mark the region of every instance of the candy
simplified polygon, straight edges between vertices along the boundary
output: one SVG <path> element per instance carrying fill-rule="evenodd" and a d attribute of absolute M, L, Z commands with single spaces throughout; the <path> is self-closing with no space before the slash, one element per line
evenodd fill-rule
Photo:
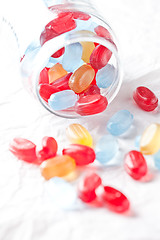
<path fill-rule="evenodd" d="M 110 59 L 112 55 L 112 52 L 107 48 L 101 45 L 98 45 L 93 51 L 90 57 L 90 62 L 91 66 L 95 69 L 100 69 L 107 65 L 107 64 Z"/>
<path fill-rule="evenodd" d="M 101 198 L 104 203 L 109 210 L 110 208 L 110 210 L 118 213 L 122 213 L 128 210 L 130 206 L 129 200 L 127 198 L 123 193 L 112 187 L 106 186 L 104 186 L 103 191 L 101 195 Z"/>
<path fill-rule="evenodd" d="M 56 80 L 66 75 L 67 75 L 67 71 L 64 69 L 63 68 L 61 64 L 58 63 L 56 64 L 51 68 L 50 68 L 48 72 L 49 78 L 49 82 L 50 84 L 54 82 Z"/>
<path fill-rule="evenodd" d="M 124 167 L 126 171 L 133 179 L 138 180 L 140 179 L 147 174 L 147 170 L 148 170 L 145 158 L 144 157 L 140 152 L 133 150 L 126 154 L 126 155 L 124 159 Z"/>
<path fill-rule="evenodd" d="M 39 87 L 39 93 L 42 98 L 47 102 L 48 102 L 48 100 L 52 94 L 56 93 L 56 92 L 59 90 L 54 87 L 48 84 L 40 84 Z"/>
<path fill-rule="evenodd" d="M 133 115 L 127 110 L 120 110 L 111 117 L 107 124 L 107 130 L 113 135 L 118 136 L 124 133 L 131 127 L 133 120 Z"/>
<path fill-rule="evenodd" d="M 49 81 L 48 72 L 47 68 L 45 68 L 40 72 L 39 79 L 39 84 L 42 84 L 47 83 L 48 85 Z"/>
<path fill-rule="evenodd" d="M 108 104 L 107 98 L 97 94 L 94 95 L 80 96 L 80 97 L 76 103 L 75 106 L 75 111 L 79 114 L 83 116 L 88 115 L 97 114 L 105 110 Z"/>
<path fill-rule="evenodd" d="M 160 124 L 153 123 L 147 127 L 142 135 L 140 142 L 140 150 L 143 154 L 150 155 L 155 154 L 160 148 Z"/>
<path fill-rule="evenodd" d="M 135 146 L 138 150 L 140 146 L 140 142 L 141 136 L 137 136 L 135 139 Z"/>
<path fill-rule="evenodd" d="M 98 160 L 101 164 L 105 164 L 106 163 L 112 159 L 114 158 L 114 157 L 117 153 L 119 149 L 119 146 L 117 141 L 113 136 L 109 135 L 104 135 L 104 136 L 100 138 L 100 139 L 96 145 L 96 150 L 95 148 L 96 156 L 96 160 Z"/>
<path fill-rule="evenodd" d="M 160 149 L 154 156 L 154 161 L 156 168 L 158 168 L 160 171 Z"/>
<path fill-rule="evenodd" d="M 65 49 L 65 53 L 64 53 L 62 61 L 62 65 L 65 70 L 69 72 L 73 72 L 76 68 L 80 67 L 83 63 L 82 59 L 81 61 L 82 53 L 82 47 L 80 43 L 72 43 L 74 44 L 67 45 Z"/>
<path fill-rule="evenodd" d="M 80 199 L 84 202 L 88 202 L 87 203 L 91 202 L 96 199 L 97 196 L 95 190 L 101 185 L 102 181 L 100 177 L 95 173 L 90 173 L 86 175 L 83 180 L 80 181 L 78 188 L 78 195 Z"/>
<path fill-rule="evenodd" d="M 70 142 L 76 144 L 82 144 L 90 147 L 92 146 L 92 142 L 93 142 L 92 138 L 90 134 L 87 130 L 86 128 L 79 124 L 71 124 L 71 126 L 70 124 L 66 130 L 66 134 Z"/>
<path fill-rule="evenodd" d="M 97 26 L 94 30 L 97 35 L 101 37 L 103 37 L 107 39 L 112 39 L 112 37 L 110 33 L 107 29 L 102 26 Z"/>
<path fill-rule="evenodd" d="M 65 209 L 71 209 L 73 208 L 75 203 L 77 199 L 77 195 L 75 190 L 72 185 L 67 182 L 63 179 L 58 177 L 53 177 L 55 178 L 52 178 L 48 181 L 47 182 L 45 186 L 46 186 L 46 189 L 54 204 L 60 208 Z"/>
<path fill-rule="evenodd" d="M 34 163 L 32 162 L 36 161 L 36 145 L 32 142 L 26 139 L 22 138 L 14 138 L 12 142 L 10 144 L 9 149 L 17 158 L 27 162 Z"/>
<path fill-rule="evenodd" d="M 65 90 L 63 91 L 62 91 L 55 93 L 51 95 L 48 101 L 48 105 L 54 110 L 63 110 L 68 108 L 74 106 L 77 100 L 77 95 L 71 90 Z"/>
<path fill-rule="evenodd" d="M 89 20 L 91 17 L 87 14 L 83 12 L 79 11 L 74 11 L 76 12 L 72 12 L 72 15 L 74 19 L 79 19 L 85 21 Z"/>
<path fill-rule="evenodd" d="M 51 57 L 55 58 L 59 58 L 60 57 L 64 54 L 65 50 L 65 48 L 64 47 L 60 49 L 51 56 Z"/>
<path fill-rule="evenodd" d="M 140 108 L 146 111 L 153 111 L 158 105 L 158 99 L 152 91 L 147 88 L 143 86 L 139 87 L 135 90 L 133 94 L 133 98 L 137 104 Z"/>
<path fill-rule="evenodd" d="M 81 44 L 83 48 L 82 56 L 82 60 L 86 63 L 89 63 L 90 59 L 90 57 L 92 53 L 95 48 L 95 46 L 93 42 L 81 42 Z"/>
<path fill-rule="evenodd" d="M 100 95 L 100 90 L 98 86 L 96 85 L 90 85 L 89 88 L 84 91 L 80 96 L 84 96 L 97 94 Z"/>
<path fill-rule="evenodd" d="M 40 149 L 36 149 L 36 153 L 38 160 L 36 160 L 40 163 L 47 159 L 48 159 L 55 156 L 57 152 L 58 146 L 57 142 L 56 141 L 53 137 L 49 137 L 45 136 L 47 137 L 43 137 L 42 142 L 42 148 Z"/>
<path fill-rule="evenodd" d="M 93 149 L 87 146 L 86 146 L 79 144 L 73 144 L 69 145 L 66 149 L 65 147 L 62 152 L 63 152 L 64 155 L 68 155 L 74 159 L 76 164 L 76 165 L 80 166 L 87 165 L 93 162 L 94 162 L 95 158 L 95 153 Z"/>
<path fill-rule="evenodd" d="M 95 75 L 95 71 L 94 70 L 91 66 L 87 65 L 82 65 L 81 67 L 76 70 L 70 78 L 69 81 L 69 87 L 76 93 L 80 93 L 87 89 L 90 85 L 93 80 Z"/>
<path fill-rule="evenodd" d="M 61 156 L 57 156 L 44 161 L 44 162 L 41 163 L 40 168 L 42 176 L 47 180 L 48 180 L 53 177 L 64 177 L 69 174 L 73 171 L 75 170 L 75 163 L 74 159 L 69 156 L 65 155 Z"/>
<path fill-rule="evenodd" d="M 51 39 L 59 35 L 50 29 L 43 29 L 45 30 L 41 33 L 40 38 L 40 43 L 42 47 L 45 43 L 46 42 Z"/>
<path fill-rule="evenodd" d="M 98 87 L 101 88 L 107 88 L 114 82 L 116 75 L 116 70 L 113 65 L 107 64 L 108 65 L 98 71 L 96 75 L 96 82 Z"/>
<path fill-rule="evenodd" d="M 68 90 L 70 89 L 68 83 L 70 76 L 71 78 L 72 73 L 68 73 L 68 74 L 56 80 L 52 83 L 52 87 L 53 87 L 59 90 L 59 91 Z"/>

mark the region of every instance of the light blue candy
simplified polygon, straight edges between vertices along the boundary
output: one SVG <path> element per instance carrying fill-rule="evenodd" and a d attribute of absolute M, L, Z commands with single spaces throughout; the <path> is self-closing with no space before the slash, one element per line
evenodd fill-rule
<path fill-rule="evenodd" d="M 107 88 L 114 82 L 116 74 L 116 70 L 114 66 L 109 64 L 108 63 L 105 67 L 99 70 L 98 71 L 96 77 L 96 82 L 98 87 L 101 88 Z"/>
<path fill-rule="evenodd" d="M 156 168 L 158 168 L 160 171 L 160 149 L 154 156 L 154 161 Z"/>
<path fill-rule="evenodd" d="M 83 49 L 81 44 L 79 43 L 75 43 L 71 44 L 67 46 L 66 45 L 64 56 L 63 54 L 62 65 L 63 67 L 66 71 L 71 72 L 72 72 L 78 68 L 83 64 L 83 61 L 81 59 L 82 55 L 82 51 Z"/>
<path fill-rule="evenodd" d="M 54 66 L 55 64 L 60 63 L 61 65 L 62 60 L 62 56 L 58 58 L 56 58 L 50 57 L 47 64 L 46 65 L 47 68 L 50 68 Z"/>
<path fill-rule="evenodd" d="M 141 136 L 137 136 L 135 140 L 135 146 L 138 150 L 140 148 L 140 144 Z"/>
<path fill-rule="evenodd" d="M 94 32 L 94 30 L 97 26 L 97 24 L 93 22 L 93 21 L 90 17 L 90 19 L 86 21 L 77 19 L 76 20 L 75 19 L 76 23 L 77 26 L 75 30 L 77 31 L 86 30 L 93 32 Z"/>
<path fill-rule="evenodd" d="M 117 154 L 119 147 L 117 140 L 113 136 L 109 135 L 106 135 L 102 137 L 98 142 L 96 146 L 95 153 L 96 151 L 96 158 L 101 164 L 105 164 L 106 163 L 112 159 L 113 159 L 116 154 Z"/>
<path fill-rule="evenodd" d="M 69 209 L 74 208 L 74 205 L 77 199 L 77 195 L 75 190 L 73 186 L 64 180 L 60 178 L 56 177 L 53 177 L 55 178 L 51 178 L 48 182 L 47 180 L 46 187 L 46 189 L 48 193 L 52 199 L 53 203 L 57 206 L 63 209 Z"/>
<path fill-rule="evenodd" d="M 68 108 L 74 106 L 77 100 L 77 95 L 71 90 L 65 90 L 63 91 L 62 91 L 55 93 L 51 95 L 48 101 L 48 105 L 54 110 L 63 110 Z"/>
<path fill-rule="evenodd" d="M 133 115 L 127 110 L 120 110 L 111 117 L 107 124 L 107 129 L 112 135 L 117 136 L 118 136 L 124 133 L 131 127 L 133 120 Z"/>

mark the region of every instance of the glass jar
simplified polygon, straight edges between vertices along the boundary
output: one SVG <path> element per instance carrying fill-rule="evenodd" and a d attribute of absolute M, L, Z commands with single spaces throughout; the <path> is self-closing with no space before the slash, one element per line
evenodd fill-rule
<path fill-rule="evenodd" d="M 25 87 L 31 92 L 34 97 L 38 99 L 43 106 L 52 113 L 61 117 L 76 118 L 82 116 L 91 115 L 99 113 L 106 109 L 107 103 L 110 104 L 118 92 L 121 84 L 121 70 L 116 39 L 111 27 L 98 14 L 96 10 L 88 0 L 66 0 L 48 1 L 46 0 L 43 11 L 45 17 L 40 22 L 35 30 L 36 34 L 33 40 L 22 55 L 21 62 L 21 71 Z M 78 69 L 82 67 L 84 69 L 85 64 L 87 70 L 94 69 L 94 75 L 90 79 L 90 74 L 82 71 L 84 76 L 79 76 Z M 79 81 L 78 90 L 74 92 L 75 81 Z M 79 89 L 83 85 L 82 79 L 85 85 L 80 91 Z M 81 54 L 76 56 L 78 50 Z M 103 95 L 103 100 L 98 97 Z M 59 68 L 55 70 L 55 65 Z M 60 92 L 60 96 L 56 94 Z M 85 97 L 91 95 L 93 97 Z M 72 96 L 70 98 L 70 92 Z"/>

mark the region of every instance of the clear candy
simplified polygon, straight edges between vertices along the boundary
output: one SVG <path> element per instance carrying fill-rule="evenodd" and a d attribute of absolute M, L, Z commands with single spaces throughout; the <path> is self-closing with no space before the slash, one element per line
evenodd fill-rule
<path fill-rule="evenodd" d="M 113 65 L 107 64 L 106 66 L 98 71 L 96 75 L 96 82 L 98 87 L 101 88 L 107 88 L 114 82 L 116 75 L 116 70 Z"/>

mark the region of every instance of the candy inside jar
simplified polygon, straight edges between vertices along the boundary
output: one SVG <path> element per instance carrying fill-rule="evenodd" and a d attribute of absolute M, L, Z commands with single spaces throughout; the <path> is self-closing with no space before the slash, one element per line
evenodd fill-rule
<path fill-rule="evenodd" d="M 117 52 L 118 52 L 114 37 L 112 31 L 109 26 L 100 19 L 91 14 L 82 11 L 78 11 L 70 7 L 69 9 L 60 9 L 50 7 L 50 11 L 57 15 L 52 20 L 46 24 L 37 41 L 37 44 L 33 43 L 30 45 L 25 53 L 21 63 L 23 76 L 26 80 L 25 81 L 29 80 L 32 92 L 35 92 L 43 106 L 53 113 L 63 117 L 75 117 L 93 115 L 105 111 L 108 105 L 116 95 L 119 89 L 121 82 L 119 60 Z"/>

